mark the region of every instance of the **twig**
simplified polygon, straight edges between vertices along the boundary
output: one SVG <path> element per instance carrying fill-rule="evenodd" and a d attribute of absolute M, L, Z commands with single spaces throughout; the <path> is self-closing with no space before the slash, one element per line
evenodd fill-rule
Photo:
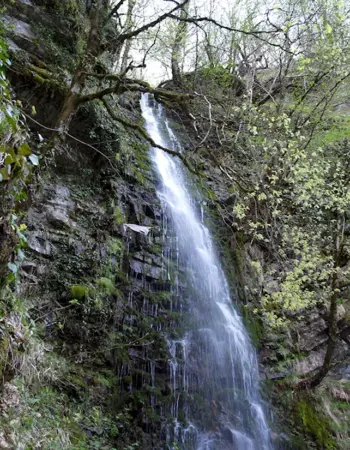
<path fill-rule="evenodd" d="M 194 92 L 195 95 L 201 97 L 203 97 L 206 102 L 207 102 L 208 106 L 208 114 L 210 125 L 206 134 L 202 141 L 201 140 L 200 145 L 204 143 L 208 137 L 210 133 L 212 126 L 212 116 L 211 112 L 212 106 L 210 102 L 205 95 L 199 94 L 196 92 Z"/>
<path fill-rule="evenodd" d="M 245 189 L 239 181 L 231 176 L 221 165 L 218 165 L 219 168 L 221 172 L 229 178 L 229 180 L 237 184 L 238 186 L 243 192 L 248 193 L 249 191 L 250 190 Z"/>
<path fill-rule="evenodd" d="M 79 139 L 72 135 L 67 132 L 63 132 L 65 135 L 74 140 L 92 149 L 103 157 L 108 160 L 109 163 L 114 170 L 118 172 L 116 168 L 113 164 L 110 158 L 104 153 L 92 145 Z M 58 133 L 62 133 L 62 129 L 51 128 L 46 126 L 34 119 L 29 115 L 23 111 L 22 110 L 22 114 L 41 127 L 49 131 L 55 132 Z"/>

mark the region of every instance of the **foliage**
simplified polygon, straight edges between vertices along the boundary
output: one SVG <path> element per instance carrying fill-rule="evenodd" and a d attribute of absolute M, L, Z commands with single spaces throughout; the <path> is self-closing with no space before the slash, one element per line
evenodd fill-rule
<path fill-rule="evenodd" d="M 232 88 L 235 82 L 239 82 L 238 77 L 230 72 L 226 67 L 219 65 L 212 67 L 213 66 L 204 67 L 199 71 L 199 75 L 205 79 L 206 78 L 218 86 L 226 88 Z"/>
<path fill-rule="evenodd" d="M 2 36 L 3 27 L 0 21 L 0 192 L 2 196 L 2 201 L 0 205 L 0 215 L 7 220 L 8 234 L 13 233 L 12 248 L 4 246 L 4 254 L 0 254 L 0 264 L 6 263 L 10 258 L 10 253 L 15 251 L 18 257 L 7 263 L 10 272 L 7 278 L 10 282 L 18 272 L 18 264 L 23 258 L 22 248 L 26 245 L 26 239 L 23 233 L 27 227 L 23 224 L 19 224 L 19 214 L 15 210 L 20 211 L 22 203 L 28 199 L 27 188 L 30 177 L 34 167 L 38 165 L 39 159 L 37 155 L 33 153 L 27 142 L 29 137 L 24 118 L 20 111 L 21 102 L 14 100 L 6 75 L 6 67 L 12 64 L 8 58 L 7 46 Z M 0 279 L 0 285 L 5 283 Z M 1 279 L 1 266 L 0 268 L 0 277 Z"/>
<path fill-rule="evenodd" d="M 275 292 L 265 295 L 262 300 L 263 312 L 266 322 L 273 326 L 283 326 L 286 322 L 286 315 L 290 312 L 303 310 L 318 303 L 325 303 L 338 288 L 330 285 L 330 280 L 334 274 L 342 277 L 344 281 L 350 274 L 346 268 L 340 269 L 337 259 L 336 242 L 344 240 L 345 213 L 350 209 L 349 146 L 346 142 L 329 144 L 325 146 L 305 146 L 307 139 L 298 131 L 293 130 L 293 121 L 285 113 L 278 115 L 273 106 L 260 108 L 249 105 L 244 105 L 233 110 L 246 124 L 246 132 L 238 137 L 234 155 L 225 155 L 224 163 L 235 167 L 236 172 L 240 169 L 245 171 L 244 185 L 248 188 L 240 194 L 233 208 L 237 228 L 242 230 L 260 245 L 275 249 L 274 259 L 278 260 L 280 267 L 280 274 L 274 274 L 279 281 L 279 289 Z"/>
<path fill-rule="evenodd" d="M 30 448 L 41 445 L 49 449 L 67 449 L 82 450 L 94 448 L 103 449 L 114 449 L 113 440 L 123 434 L 130 421 L 130 417 L 127 410 L 115 415 L 106 413 L 103 403 L 91 394 L 83 377 L 91 376 L 89 370 L 80 375 L 72 376 L 73 367 L 68 366 L 65 360 L 60 361 L 58 355 L 51 355 L 52 362 L 57 357 L 54 383 L 49 384 L 48 372 L 52 363 L 48 361 L 46 356 L 37 367 L 40 383 L 38 377 L 31 380 L 22 375 L 17 377 L 11 389 L 15 392 L 15 401 L 5 406 L 5 415 L 0 421 L 1 426 L 7 435 L 11 437 L 12 444 L 17 448 Z M 81 385 L 82 398 L 74 401 L 70 398 L 69 392 L 64 389 L 70 385 L 72 389 L 78 389 L 78 385 L 73 384 L 71 380 Z M 108 391 L 96 377 L 94 382 L 96 390 L 100 389 L 107 393 Z"/>
<path fill-rule="evenodd" d="M 33 154 L 29 146 L 25 141 L 29 137 L 25 132 L 25 125 L 19 110 L 20 102 L 14 102 L 11 95 L 9 85 L 5 75 L 6 65 L 12 64 L 7 57 L 7 48 L 3 40 L 0 37 L 0 134 L 1 139 L 0 156 L 0 162 L 1 166 L 0 173 L 0 182 L 4 182 L 16 179 L 20 179 L 23 183 L 20 183 L 21 187 L 25 184 L 31 171 L 33 165 L 38 165 L 38 157 Z M 19 199 L 20 191 L 14 192 Z"/>

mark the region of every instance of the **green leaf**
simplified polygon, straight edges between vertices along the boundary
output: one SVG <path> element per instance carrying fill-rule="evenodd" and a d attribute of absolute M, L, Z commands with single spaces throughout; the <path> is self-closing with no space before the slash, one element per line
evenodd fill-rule
<path fill-rule="evenodd" d="M 13 163 L 14 161 L 15 163 L 15 159 L 9 154 L 8 154 L 5 159 L 5 165 L 9 165 Z"/>
<path fill-rule="evenodd" d="M 14 273 L 12 272 L 10 272 L 8 276 L 6 278 L 7 282 L 11 282 L 15 280 L 16 278 Z"/>
<path fill-rule="evenodd" d="M 32 155 L 32 152 L 28 144 L 27 143 L 23 143 L 18 149 L 18 154 L 23 156 L 27 156 Z"/>
<path fill-rule="evenodd" d="M 72 305 L 79 305 L 80 304 L 78 300 L 76 299 L 72 299 L 72 300 L 68 302 Z"/>
<path fill-rule="evenodd" d="M 333 30 L 330 24 L 328 23 L 327 22 L 325 29 L 326 34 L 331 34 Z"/>
<path fill-rule="evenodd" d="M 1 181 L 5 180 L 9 180 L 10 176 L 9 177 L 8 167 L 5 167 L 1 169 L 0 170 Z"/>

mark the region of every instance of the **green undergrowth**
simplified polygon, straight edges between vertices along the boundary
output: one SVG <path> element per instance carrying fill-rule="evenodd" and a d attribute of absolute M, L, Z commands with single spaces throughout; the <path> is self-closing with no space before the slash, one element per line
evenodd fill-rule
<path fill-rule="evenodd" d="M 329 119 L 329 124 L 325 129 L 320 131 L 314 135 L 313 140 L 313 145 L 326 145 L 344 139 L 350 139 L 350 120 L 348 116 L 341 116 L 337 115 Z"/>
<path fill-rule="evenodd" d="M 332 431 L 332 427 L 329 420 L 318 408 L 309 398 L 303 398 L 296 403 L 295 410 L 296 418 L 301 424 L 305 431 L 309 433 L 315 440 L 319 449 L 332 450 L 337 448 Z"/>
<path fill-rule="evenodd" d="M 336 438 L 337 446 L 336 448 L 343 450 L 349 449 L 350 435 L 350 382 L 343 380 L 336 380 L 329 377 L 324 383 L 316 392 L 317 400 L 321 406 L 323 412 L 328 419 L 333 434 Z"/>
<path fill-rule="evenodd" d="M 292 374 L 274 384 L 270 381 L 265 383 L 264 388 L 269 391 L 279 417 L 277 421 L 279 430 L 283 432 L 284 426 L 288 430 L 292 430 L 291 434 L 287 431 L 292 441 L 295 439 L 295 449 L 316 448 L 320 450 L 348 450 L 350 434 L 350 382 L 338 381 L 328 377 L 321 386 L 312 391 L 297 391 L 290 388 L 291 385 L 296 384 L 298 380 L 296 375 Z M 304 442 L 301 447 L 296 444 L 300 442 Z"/>
<path fill-rule="evenodd" d="M 118 382 L 116 375 L 110 369 L 95 367 L 91 364 L 82 364 L 71 361 L 60 355 L 36 336 L 36 330 L 32 327 L 25 354 L 19 364 L 15 378 L 6 384 L 1 402 L 2 412 L 0 419 L 0 428 L 10 445 L 17 449 L 32 449 L 36 448 L 55 449 L 114 449 L 116 440 L 122 436 L 131 419 L 127 409 L 115 410 L 112 400 L 116 398 Z"/>

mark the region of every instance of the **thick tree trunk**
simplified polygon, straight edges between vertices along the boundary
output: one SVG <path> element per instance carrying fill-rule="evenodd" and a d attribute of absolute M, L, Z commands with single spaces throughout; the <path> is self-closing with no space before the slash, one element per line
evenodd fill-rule
<path fill-rule="evenodd" d="M 63 104 L 60 114 L 57 120 L 56 127 L 57 127 L 63 131 L 63 129 L 68 129 L 70 120 L 76 111 L 79 104 L 78 99 L 80 98 L 75 94 L 70 92 L 66 97 Z"/>
<path fill-rule="evenodd" d="M 90 12 L 90 28 L 85 53 L 75 72 L 56 123 L 57 128 L 68 127 L 70 119 L 76 110 L 79 104 L 79 96 L 82 92 L 85 86 L 87 73 L 91 71 L 92 66 L 96 58 L 100 54 L 101 48 L 101 33 L 102 13 L 105 6 L 105 0 L 98 0 L 95 3 Z"/>

